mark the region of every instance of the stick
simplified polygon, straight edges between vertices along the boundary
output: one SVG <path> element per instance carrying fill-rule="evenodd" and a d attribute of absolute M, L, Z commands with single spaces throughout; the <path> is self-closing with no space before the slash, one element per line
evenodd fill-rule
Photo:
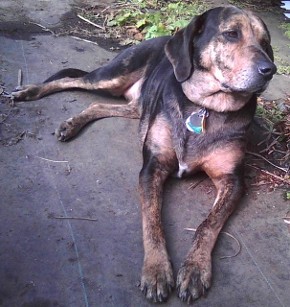
<path fill-rule="evenodd" d="M 224 256 L 220 257 L 220 259 L 232 258 L 237 256 L 240 253 L 241 249 L 241 245 L 237 238 L 234 237 L 234 236 L 227 232 L 226 232 L 223 231 L 219 233 L 224 234 L 235 240 L 238 246 L 238 250 L 234 255 Z M 192 228 L 185 228 L 185 230 L 192 231 L 196 231 L 196 229 Z"/>
<path fill-rule="evenodd" d="M 93 221 L 99 221 L 96 219 L 85 218 L 77 217 L 63 217 L 53 216 L 49 218 L 54 219 L 58 219 L 67 220 L 65 219 L 72 220 L 78 220 Z"/>
<path fill-rule="evenodd" d="M 276 179 L 286 183 L 286 184 L 290 185 L 290 180 L 288 180 L 279 176 L 269 172 L 253 165 L 247 164 L 246 165 L 258 170 L 270 176 L 271 176 Z"/>
<path fill-rule="evenodd" d="M 17 83 L 19 87 L 22 85 L 22 71 L 20 68 L 18 71 L 18 83 Z"/>
<path fill-rule="evenodd" d="M 97 24 L 96 24 L 93 22 L 78 14 L 77 13 L 77 17 L 78 17 L 88 23 L 94 26 L 103 30 L 105 30 L 105 28 Z"/>
<path fill-rule="evenodd" d="M 273 166 L 282 171 L 286 173 L 288 172 L 289 168 L 284 168 L 276 165 L 261 155 L 257 153 L 247 151 L 246 153 L 260 158 L 264 160 Z"/>
<path fill-rule="evenodd" d="M 280 138 L 280 134 L 279 136 L 275 138 L 271 144 L 265 149 L 260 152 L 268 152 L 272 146 L 273 146 L 277 143 L 279 138 Z"/>
<path fill-rule="evenodd" d="M 59 163 L 69 163 L 69 161 L 63 161 L 53 160 L 45 158 L 38 156 L 34 156 L 42 160 L 50 162 Z"/>
<path fill-rule="evenodd" d="M 49 32 L 54 35 L 56 34 L 51 30 L 40 24 L 34 22 L 30 22 L 28 23 L 36 25 L 40 27 L 44 30 L 44 31 Z"/>
<path fill-rule="evenodd" d="M 80 38 L 76 36 L 71 36 L 72 38 L 86 42 L 91 43 L 97 45 L 98 45 L 98 43 L 85 39 Z"/>

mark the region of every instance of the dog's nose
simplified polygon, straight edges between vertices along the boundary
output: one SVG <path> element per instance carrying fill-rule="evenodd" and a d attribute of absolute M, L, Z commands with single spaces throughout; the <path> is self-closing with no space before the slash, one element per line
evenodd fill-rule
<path fill-rule="evenodd" d="M 277 69 L 276 65 L 274 63 L 267 61 L 261 61 L 258 66 L 258 70 L 260 74 L 267 78 L 271 77 L 276 73 Z"/>

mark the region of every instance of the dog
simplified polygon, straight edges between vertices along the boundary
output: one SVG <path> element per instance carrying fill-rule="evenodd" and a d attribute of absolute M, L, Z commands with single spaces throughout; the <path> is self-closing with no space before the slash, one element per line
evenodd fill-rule
<path fill-rule="evenodd" d="M 93 104 L 79 114 L 63 122 L 55 133 L 59 141 L 67 141 L 75 136 L 88 123 L 95 120 L 112 116 L 140 119 L 139 133 L 143 151 L 143 166 L 140 172 L 139 185 L 142 213 L 144 256 L 140 287 L 146 298 L 154 302 L 166 301 L 175 286 L 172 267 L 167 250 L 161 218 L 163 184 L 172 173 L 180 177 L 190 176 L 198 171 L 204 171 L 212 180 L 217 190 L 216 199 L 207 217 L 197 228 L 192 245 L 177 275 L 176 287 L 178 296 L 181 300 L 189 303 L 199 298 L 210 288 L 212 277 L 212 252 L 219 233 L 243 194 L 243 161 L 246 145 L 247 131 L 255 112 L 258 95 L 265 90 L 276 71 L 271 45 L 269 32 L 263 21 L 253 13 L 231 6 L 215 8 L 193 18 L 187 27 L 177 31 L 174 35 L 151 39 L 124 50 L 109 63 L 89 73 L 76 69 L 65 69 L 54 75 L 41 84 L 24 86 L 13 92 L 14 99 L 19 101 L 39 99 L 49 94 L 68 89 L 102 90 L 116 96 L 124 96 L 129 103 L 124 105 L 99 103 Z"/>

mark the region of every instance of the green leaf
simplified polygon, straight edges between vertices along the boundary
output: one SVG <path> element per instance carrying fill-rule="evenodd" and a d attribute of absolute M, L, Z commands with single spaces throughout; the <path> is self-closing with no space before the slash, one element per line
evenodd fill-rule
<path fill-rule="evenodd" d="M 147 24 L 147 20 L 145 18 L 143 19 L 142 19 L 138 21 L 137 20 L 136 26 L 138 29 L 146 25 Z"/>
<path fill-rule="evenodd" d="M 113 19 L 114 20 L 108 20 L 106 24 L 106 25 L 110 27 L 117 26 L 118 24 L 118 22 L 117 21 Z"/>

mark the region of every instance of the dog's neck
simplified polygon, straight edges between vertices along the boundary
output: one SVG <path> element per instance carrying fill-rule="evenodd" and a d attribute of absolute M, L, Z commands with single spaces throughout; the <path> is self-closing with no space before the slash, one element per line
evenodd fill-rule
<path fill-rule="evenodd" d="M 252 94 L 246 93 L 248 94 L 233 92 L 228 92 L 222 91 L 220 82 L 213 78 L 211 74 L 204 72 L 199 71 L 195 71 L 189 79 L 182 83 L 182 87 L 183 91 L 189 100 L 205 108 L 219 112 L 236 111 L 242 108 L 251 98 Z"/>

